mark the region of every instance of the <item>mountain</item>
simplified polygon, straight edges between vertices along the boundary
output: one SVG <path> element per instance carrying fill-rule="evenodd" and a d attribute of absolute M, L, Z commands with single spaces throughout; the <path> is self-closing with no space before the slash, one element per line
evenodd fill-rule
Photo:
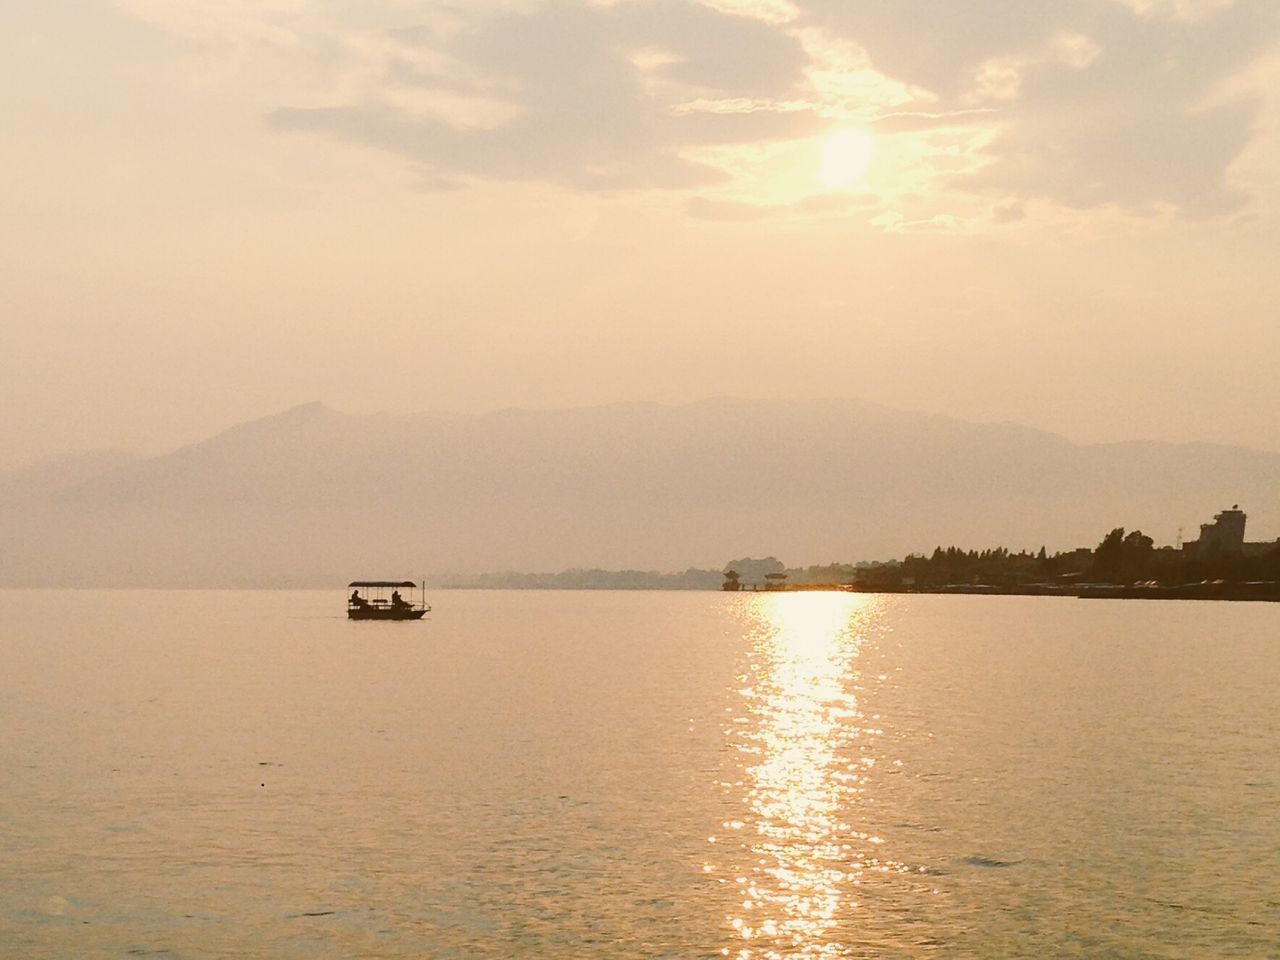
<path fill-rule="evenodd" d="M 119 450 L 95 450 L 56 458 L 6 471 L 0 471 L 0 504 L 9 504 L 40 498 L 52 492 L 79 484 L 131 463 L 135 458 L 129 454 Z"/>
<path fill-rule="evenodd" d="M 1280 534 L 1280 454 L 1206 444 L 1129 443 L 1087 446 L 1014 424 L 979 424 L 852 401 L 774 402 L 718 399 L 680 406 L 638 403 L 569 410 L 499 412 L 476 416 L 350 416 L 314 403 L 239 426 L 164 456 L 133 460 L 115 455 L 46 465 L 38 478 L 0 474 L 0 583 L 8 585 L 249 585 L 342 583 L 355 577 L 416 577 L 449 571 L 720 567 L 729 557 L 775 555 L 789 564 L 880 558 L 947 545 L 1069 548 L 1096 544 L 1112 526 L 1137 527 L 1165 543 L 1235 501 L 1254 512 L 1250 539 L 1271 539 Z"/>

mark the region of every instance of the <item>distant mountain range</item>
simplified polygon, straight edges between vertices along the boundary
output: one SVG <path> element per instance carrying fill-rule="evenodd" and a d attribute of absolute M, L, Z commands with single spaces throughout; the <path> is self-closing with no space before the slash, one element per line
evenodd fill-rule
<path fill-rule="evenodd" d="M 1280 536 L 1280 453 L 1208 444 L 1127 443 L 1079 446 L 1055 435 L 1011 424 L 979 424 L 852 401 L 776 402 L 717 399 L 680 406 L 634 403 L 583 409 L 500 412 L 477 416 L 347 415 L 314 403 L 246 424 L 164 456 L 140 459 L 117 453 L 89 454 L 0 474 L 0 585 L 323 585 L 360 577 L 432 577 L 503 570 L 548 571 L 576 567 L 682 570 L 690 566 L 718 568 L 730 557 L 776 555 L 790 565 L 891 557 L 944 545 L 1063 549 L 1096 544 L 1111 527 L 1140 528 L 1164 543 L 1235 502 L 1251 513 L 1250 539 Z"/>

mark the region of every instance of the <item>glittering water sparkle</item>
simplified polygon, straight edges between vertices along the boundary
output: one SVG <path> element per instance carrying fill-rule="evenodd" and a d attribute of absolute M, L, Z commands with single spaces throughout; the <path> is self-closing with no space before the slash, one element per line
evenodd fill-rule
<path fill-rule="evenodd" d="M 737 756 L 742 776 L 725 782 L 725 788 L 739 793 L 746 819 L 725 822 L 726 836 L 712 839 L 726 857 L 709 859 L 708 872 L 741 888 L 740 909 L 728 917 L 734 943 L 721 951 L 741 958 L 830 957 L 845 955 L 840 928 L 858 907 L 856 891 L 863 872 L 888 866 L 877 854 L 880 838 L 857 829 L 857 806 L 866 782 L 866 770 L 875 763 L 874 741 L 877 731 L 860 712 L 858 661 L 863 631 L 873 616 L 877 600 L 864 595 L 811 594 L 769 594 L 753 598 L 747 612 L 754 637 L 739 690 L 741 711 L 726 726 L 726 735 Z"/>

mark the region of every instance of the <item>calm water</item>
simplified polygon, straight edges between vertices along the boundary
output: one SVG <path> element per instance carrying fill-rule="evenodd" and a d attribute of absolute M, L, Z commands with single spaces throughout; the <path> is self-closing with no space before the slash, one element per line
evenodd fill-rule
<path fill-rule="evenodd" d="M 0 957 L 538 958 L 601 957 L 1280 958 L 1280 606 L 1013 598 L 627 593 L 440 592 L 423 624 L 348 624 L 341 590 L 322 592 L 1 592 L 0 611 Z"/>

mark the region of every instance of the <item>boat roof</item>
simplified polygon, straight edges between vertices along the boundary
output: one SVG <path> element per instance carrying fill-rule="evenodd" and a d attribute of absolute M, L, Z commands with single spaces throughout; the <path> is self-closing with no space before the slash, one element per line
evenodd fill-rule
<path fill-rule="evenodd" d="M 348 584 L 349 587 L 415 587 L 418 585 L 413 581 L 354 581 Z"/>

